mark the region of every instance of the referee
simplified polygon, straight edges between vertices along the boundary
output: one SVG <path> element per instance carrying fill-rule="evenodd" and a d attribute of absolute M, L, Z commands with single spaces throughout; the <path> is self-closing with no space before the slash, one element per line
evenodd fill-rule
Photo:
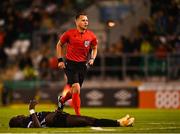
<path fill-rule="evenodd" d="M 80 94 L 80 89 L 82 85 L 86 72 L 87 68 L 87 64 L 91 66 L 92 66 L 96 57 L 97 53 L 97 39 L 95 35 L 92 31 L 88 30 L 88 18 L 86 14 L 84 13 L 79 13 L 78 15 L 77 13 L 75 20 L 76 28 L 68 30 L 61 35 L 58 42 L 56 46 L 57 55 L 58 59 L 58 66 L 60 69 L 64 69 L 65 73 L 67 77 L 67 84 L 71 85 L 71 90 L 63 97 L 59 98 L 58 109 L 63 109 L 64 103 L 68 100 L 72 98 L 72 102 L 76 115 L 80 115 L 80 107 L 81 103 Z M 67 45 L 66 54 L 64 57 L 62 49 L 63 45 Z M 91 49 L 91 52 L 90 59 L 88 59 L 88 56 Z"/>

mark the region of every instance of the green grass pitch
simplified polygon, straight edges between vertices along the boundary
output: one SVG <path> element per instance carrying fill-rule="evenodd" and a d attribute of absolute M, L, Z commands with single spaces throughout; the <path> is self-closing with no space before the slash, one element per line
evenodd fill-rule
<path fill-rule="evenodd" d="M 81 111 L 82 115 L 92 116 L 94 117 L 101 118 L 118 119 L 128 113 L 129 114 L 135 117 L 135 123 L 133 127 L 113 127 L 103 128 L 99 130 L 95 130 L 90 127 L 74 128 L 9 128 L 8 126 L 8 122 L 11 117 L 15 115 L 22 114 L 28 115 L 28 105 L 14 105 L 12 106 L 4 107 L 0 107 L 0 133 L 79 133 L 132 133 L 180 133 L 180 110 L 167 110 L 163 109 L 159 110 L 151 109 L 144 109 L 128 108 L 130 109 L 124 108 L 82 108 Z M 38 105 L 36 109 L 37 112 L 42 111 L 51 111 L 55 109 L 55 105 Z M 64 111 L 68 112 L 72 114 L 74 113 L 73 109 L 71 108 L 65 107 Z"/>

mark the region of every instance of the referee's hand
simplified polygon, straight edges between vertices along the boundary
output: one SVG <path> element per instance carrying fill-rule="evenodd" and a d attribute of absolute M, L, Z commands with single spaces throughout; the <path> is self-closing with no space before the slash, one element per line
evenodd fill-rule
<path fill-rule="evenodd" d="M 59 62 L 58 64 L 58 68 L 63 69 L 65 68 L 65 63 L 63 62 Z"/>
<path fill-rule="evenodd" d="M 92 66 L 93 66 L 94 62 L 94 59 L 90 59 L 88 62 L 89 65 Z"/>

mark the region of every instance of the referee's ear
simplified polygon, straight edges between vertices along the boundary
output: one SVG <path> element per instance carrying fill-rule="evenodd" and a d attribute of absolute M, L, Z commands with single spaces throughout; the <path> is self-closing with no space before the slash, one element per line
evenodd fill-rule
<path fill-rule="evenodd" d="M 77 21 L 79 20 L 75 19 L 75 23 L 77 27 L 78 23 Z"/>

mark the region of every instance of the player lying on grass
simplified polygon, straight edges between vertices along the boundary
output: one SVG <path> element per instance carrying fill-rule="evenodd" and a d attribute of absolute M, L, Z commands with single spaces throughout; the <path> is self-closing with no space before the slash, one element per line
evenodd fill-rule
<path fill-rule="evenodd" d="M 30 114 L 29 116 L 19 115 L 11 118 L 9 122 L 9 127 L 13 127 L 30 128 L 50 127 L 83 127 L 87 126 L 102 127 L 121 127 L 119 126 L 125 127 L 132 126 L 134 122 L 134 118 L 127 115 L 126 116 L 122 118 L 117 120 L 105 119 L 99 119 L 92 117 L 85 116 L 71 115 L 67 113 L 57 110 L 53 112 L 35 112 L 35 106 L 37 105 L 37 101 L 36 100 L 32 100 L 31 102 L 30 100 L 29 108 Z"/>

